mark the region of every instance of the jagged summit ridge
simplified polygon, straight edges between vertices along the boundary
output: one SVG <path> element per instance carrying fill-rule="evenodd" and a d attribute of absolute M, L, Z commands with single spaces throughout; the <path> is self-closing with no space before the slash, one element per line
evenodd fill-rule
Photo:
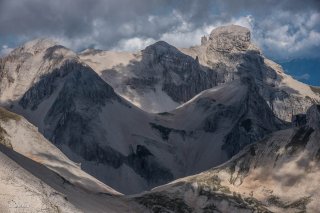
<path fill-rule="evenodd" d="M 82 63 L 78 59 L 77 54 L 71 50 L 59 44 L 51 39 L 41 38 L 28 42 L 14 50 L 7 56 L 0 59 L 0 99 L 2 103 L 7 103 L 17 101 L 22 97 L 24 92 L 30 88 L 45 76 L 50 74 L 53 70 L 58 69 L 67 63 L 77 62 Z M 84 62 L 82 66 L 88 66 Z"/>
<path fill-rule="evenodd" d="M 37 38 L 26 43 L 21 46 L 13 51 L 12 52 L 11 54 L 15 54 L 22 53 L 22 52 L 27 53 L 36 54 L 45 50 L 53 46 L 58 45 L 58 42 L 57 42 L 52 39 L 48 38 Z"/>
<path fill-rule="evenodd" d="M 177 53 L 179 52 L 179 50 L 173 46 L 164 41 L 159 41 L 155 43 L 146 47 L 143 51 L 144 52 L 146 52 L 155 51 L 160 53 L 165 52 L 163 53 L 170 51 Z"/>

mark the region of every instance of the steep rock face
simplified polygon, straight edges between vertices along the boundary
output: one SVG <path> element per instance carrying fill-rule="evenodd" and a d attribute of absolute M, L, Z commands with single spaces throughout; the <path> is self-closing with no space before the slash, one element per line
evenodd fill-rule
<path fill-rule="evenodd" d="M 206 89 L 235 80 L 240 78 L 241 73 L 246 72 L 256 79 L 259 91 L 262 96 L 279 118 L 287 121 L 291 120 L 292 115 L 306 112 L 311 105 L 320 101 L 320 96 L 309 86 L 295 80 L 285 74 L 280 66 L 264 57 L 260 50 L 252 43 L 250 32 L 247 28 L 235 25 L 229 25 L 215 28 L 208 37 L 202 37 L 201 45 L 189 48 L 177 49 L 164 42 L 158 42 L 135 54 L 106 51 L 87 51 L 79 55 L 82 61 L 90 65 L 106 82 L 110 83 L 117 93 L 145 111 L 156 112 L 171 111 L 181 104 L 189 100 L 198 93 Z"/>
<path fill-rule="evenodd" d="M 197 98 L 173 112 L 156 115 L 149 114 L 136 108 L 116 94 L 112 87 L 105 82 L 88 66 L 76 58 L 63 59 L 58 65 L 51 68 L 46 67 L 46 73 L 39 76 L 40 71 L 29 77 L 34 82 L 14 101 L 8 102 L 13 110 L 22 114 L 38 127 L 41 132 L 75 162 L 80 162 L 83 169 L 103 182 L 124 193 L 135 193 L 165 183 L 178 177 L 192 174 L 224 162 L 246 145 L 259 139 L 268 133 L 284 127 L 273 115 L 271 111 L 267 111 L 265 102 L 257 91 L 256 82 L 243 74 L 243 78 L 211 90 L 206 91 Z M 173 87 L 172 91 L 180 90 L 184 92 L 193 90 L 181 89 L 185 87 L 192 88 L 179 80 L 188 78 L 199 79 L 199 84 L 209 78 L 197 61 L 188 56 L 181 54 L 178 50 L 160 41 L 156 45 L 146 48 L 142 62 L 131 66 L 136 66 L 134 75 L 141 72 L 143 76 L 161 81 L 166 80 L 176 85 L 185 85 L 181 87 Z M 71 51 L 59 46 L 53 46 L 38 53 L 46 63 L 53 61 L 56 50 Z M 143 81 L 130 79 L 141 83 L 131 83 L 144 87 Z M 152 62 L 148 69 L 143 69 L 148 62 Z M 150 80 L 149 87 L 153 85 L 154 80 Z M 171 77 L 165 78 L 164 73 Z M 128 185 L 129 178 L 132 184 Z M 35 61 L 38 56 L 33 56 Z"/>
<path fill-rule="evenodd" d="M 313 106 L 309 108 L 306 115 L 307 125 L 312 128 L 315 129 L 320 129 L 320 105 L 313 105 Z"/>
<path fill-rule="evenodd" d="M 177 154 L 182 163 L 183 175 L 193 174 L 222 163 L 237 153 L 245 146 L 261 139 L 268 134 L 274 131 L 288 127 L 288 125 L 277 118 L 264 100 L 259 94 L 257 86 L 252 78 L 243 76 L 241 80 L 236 80 L 232 82 L 204 91 L 188 102 L 172 112 L 159 114 L 157 118 L 158 125 L 153 124 L 153 128 L 161 134 L 162 138 L 177 147 L 181 147 Z"/>
<path fill-rule="evenodd" d="M 41 76 L 48 74 L 53 69 L 58 68 L 67 60 L 71 60 L 77 58 L 76 54 L 53 41 L 46 39 L 38 39 L 29 42 L 22 46 L 14 50 L 7 56 L 0 59 L 0 101 L 7 104 L 19 100 L 26 90 L 30 88 L 33 84 L 39 81 Z"/>
<path fill-rule="evenodd" d="M 119 195 L 119 193 L 82 171 L 80 167 L 65 156 L 58 148 L 53 145 L 38 132 L 37 128 L 22 117 L 14 113 L 8 111 L 1 107 L 0 108 L 0 129 L 2 137 L 0 143 L 9 149 L 6 151 L 12 150 L 27 158 L 28 158 L 46 167 L 56 173 L 71 184 L 77 185 L 77 187 L 93 192 L 107 193 L 110 194 Z M 7 149 L 3 149 L 4 153 Z"/>
<path fill-rule="evenodd" d="M 163 41 L 158 42 L 149 46 L 137 54 L 132 54 L 129 58 L 124 54 L 118 53 L 117 57 L 128 58 L 127 62 L 121 61 L 113 60 L 114 55 L 110 52 L 89 53 L 85 52 L 79 56 L 83 61 L 93 67 L 94 70 L 101 75 L 104 80 L 109 83 L 115 88 L 116 92 L 130 101 L 137 106 L 148 112 L 158 112 L 171 110 L 180 104 L 187 101 L 200 92 L 216 85 L 216 73 L 212 70 L 200 65 L 197 59 L 194 59 L 180 52 L 179 50 Z"/>
<path fill-rule="evenodd" d="M 88 174 L 81 170 L 81 166 L 68 159 L 63 153 L 40 134 L 35 126 L 30 123 L 23 117 L 8 111 L 0 107 L 0 185 L 1 191 L 0 198 L 0 212 L 41 212 L 45 211 L 52 212 L 136 212 L 143 212 L 143 208 L 141 208 L 133 202 L 129 202 L 121 198 L 121 194 Z"/>
<path fill-rule="evenodd" d="M 239 30 L 241 35 L 233 34 L 229 36 L 234 47 L 227 51 L 206 50 L 214 40 L 208 39 L 203 46 L 188 50 L 200 51 L 199 57 L 190 57 L 164 42 L 159 42 L 148 47 L 139 54 L 114 53 L 102 51 L 87 51 L 79 56 L 81 60 L 71 51 L 61 46 L 34 42 L 35 47 L 26 45 L 11 63 L 15 66 L 8 66 L 8 58 L 4 59 L 1 82 L 8 82 L 9 76 L 14 76 L 14 84 L 4 84 L 1 95 L 4 105 L 21 114 L 38 127 L 41 132 L 75 162 L 80 162 L 84 170 L 105 183 L 124 193 L 138 192 L 169 181 L 175 178 L 193 174 L 223 163 L 247 145 L 261 139 L 267 134 L 288 126 L 273 115 L 280 111 L 276 108 L 269 109 L 271 99 L 279 102 L 285 117 L 292 113 L 282 103 L 292 94 L 278 88 L 284 88 L 280 76 L 277 70 L 272 68 L 270 64 L 252 45 L 248 43 L 245 30 Z M 122 91 L 132 98 L 142 100 L 138 93 L 148 94 L 149 101 L 156 105 L 171 100 L 186 102 L 174 111 L 158 114 L 149 114 L 137 108 L 116 94 Z M 98 63 L 93 62 L 89 65 L 102 70 L 107 66 L 106 77 L 104 81 L 85 63 L 98 57 Z M 27 62 L 22 60 L 25 49 L 28 54 Z M 210 63 L 201 66 L 205 57 Z M 195 95 L 207 87 L 212 88 Z M 24 69 L 15 70 L 21 64 Z M 306 88 L 297 82 L 298 88 Z M 101 62 L 108 58 L 107 64 Z M 26 72 L 30 74 L 25 81 Z M 301 101 L 302 107 L 307 106 Z M 111 86 L 105 82 L 110 81 Z"/>
<path fill-rule="evenodd" d="M 250 78 L 243 78 L 242 80 L 246 84 L 248 84 L 248 91 L 241 104 L 238 113 L 239 119 L 231 125 L 234 125 L 232 129 L 225 139 L 225 143 L 223 148 L 229 155 L 231 157 L 239 152 L 244 147 L 249 144 L 253 143 L 260 140 L 265 136 L 272 132 L 286 127 L 286 124 L 276 118 L 274 114 L 265 101 L 260 95 L 257 87 L 254 82 L 254 79 Z"/>
<path fill-rule="evenodd" d="M 259 92 L 275 113 L 279 118 L 287 121 L 291 120 L 292 115 L 306 112 L 311 105 L 320 101 L 320 96 L 307 85 L 297 81 L 286 75 L 280 66 L 264 57 L 261 52 L 250 40 L 250 31 L 246 28 L 234 25 L 219 27 L 213 30 L 209 37 L 205 39 L 202 45 L 193 47 L 188 49 L 181 49 L 182 52 L 195 58 L 198 58 L 201 65 L 211 68 L 217 73 L 216 84 L 221 84 L 232 81 L 239 78 L 239 74 L 241 75 L 244 73 L 248 74 L 256 80 L 259 90 Z"/>
<path fill-rule="evenodd" d="M 60 66 L 56 68 L 48 69 L 46 73 L 38 77 L 38 73 L 30 73 L 30 79 L 38 79 L 32 86 L 24 91 L 19 91 L 19 95 L 15 102 L 10 99 L 10 102 L 5 102 L 4 105 L 9 106 L 14 110 L 24 115 L 38 127 L 42 133 L 63 151 L 72 159 L 83 163 L 83 169 L 105 181 L 105 175 L 111 173 L 112 184 L 127 193 L 131 193 L 135 190 L 141 190 L 173 179 L 171 172 L 158 163 L 157 157 L 154 157 L 152 153 L 146 155 L 141 152 L 140 146 L 137 144 L 137 150 L 130 149 L 127 139 L 117 139 L 117 134 L 112 131 L 118 131 L 120 135 L 122 130 L 121 123 L 126 123 L 126 119 L 131 116 L 131 106 L 115 94 L 112 88 L 102 80 L 87 66 L 73 58 L 69 60 L 63 60 Z M 110 171 L 106 170 L 102 172 L 91 167 L 98 168 L 99 164 L 109 166 L 129 173 L 126 175 L 121 175 L 124 179 L 131 178 L 135 184 L 132 188 L 128 187 L 126 182 L 113 177 L 120 172 Z M 108 121 L 100 118 L 102 110 L 106 116 L 107 114 L 115 115 L 110 120 L 111 125 L 104 126 Z M 118 115 L 117 109 L 122 107 L 128 111 L 124 112 L 129 116 L 122 118 Z M 1 142 L 7 146 L 12 145 L 2 136 L 6 134 L 5 130 L 1 128 Z M 139 114 L 135 117 L 143 117 L 144 112 L 140 112 L 135 109 L 132 114 Z M 107 127 L 111 126 L 115 118 L 119 125 L 115 124 L 112 130 L 106 130 Z M 43 50 L 46 54 L 52 51 L 51 47 Z M 124 131 L 129 130 L 132 123 L 129 122 Z M 125 137 L 129 137 L 132 133 L 124 133 Z M 120 105 L 111 106 L 113 101 Z M 8 69 L 8 75 L 15 70 Z M 4 94 L 8 90 L 11 88 L 4 88 Z M 110 139 L 109 134 L 115 135 Z M 131 169 L 133 170 L 135 174 L 131 174 Z M 32 62 L 32 57 L 27 59 Z M 0 80 L 7 80 L 5 77 Z M 107 110 L 111 108 L 111 113 Z M 117 147 L 112 147 L 114 143 Z M 137 179 L 143 183 L 138 183 Z M 43 55 L 43 53 L 37 53 Z"/>
<path fill-rule="evenodd" d="M 143 145 L 137 145 L 136 151 L 130 149 L 130 142 L 116 138 L 116 133 L 108 129 L 108 126 L 128 138 L 132 134 L 129 127 L 124 128 L 123 133 L 121 127 L 126 122 L 130 126 L 131 114 L 138 114 L 144 116 L 142 112 L 139 112 L 130 105 L 116 95 L 111 87 L 102 80 L 92 71 L 81 65 L 69 65 L 65 67 L 70 73 L 64 80 L 64 84 L 44 119 L 44 133 L 50 140 L 67 153 L 71 152 L 70 157 L 75 154 L 82 158 L 74 157 L 72 159 L 82 162 L 83 169 L 91 173 L 92 172 L 91 163 L 105 165 L 117 170 L 127 166 L 135 172 L 137 176 L 141 176 L 148 185 L 160 184 L 173 179 L 173 175 L 169 170 L 158 163 L 158 159 L 151 154 L 147 155 L 141 154 L 140 149 Z M 124 108 L 127 119 L 117 118 L 109 118 L 109 114 L 114 113 L 118 115 L 117 108 Z M 25 94 L 38 94 L 32 90 L 39 91 L 41 87 L 41 82 Z M 99 174 L 92 173 L 103 180 L 108 170 Z M 121 182 L 115 187 L 125 190 L 125 182 Z M 37 101 L 30 101 L 31 104 Z M 130 190 L 125 192 L 132 193 Z M 104 123 L 109 123 L 104 126 Z"/>
<path fill-rule="evenodd" d="M 161 164 L 159 154 L 154 154 L 154 149 L 161 153 L 161 149 L 146 147 L 147 139 L 157 141 L 158 139 L 148 123 L 149 115 L 134 107 L 115 93 L 112 87 L 105 82 L 88 66 L 82 63 L 75 57 L 58 56 L 60 62 L 55 62 L 57 51 L 72 52 L 64 47 L 57 45 L 53 46 L 33 41 L 31 47 L 28 43 L 11 54 L 17 54 L 11 64 L 25 66 L 17 52 L 27 49 L 30 54 L 27 62 L 36 65 L 19 71 L 14 84 L 3 87 L 2 94 L 11 95 L 4 98 L 4 105 L 23 115 L 39 128 L 41 133 L 64 152 L 71 159 L 82 164 L 83 169 L 101 180 L 110 184 L 123 192 L 132 193 L 173 180 L 173 174 L 166 166 Z M 7 58 L 5 58 L 5 69 L 1 71 L 5 74 L 1 81 L 5 82 L 12 73 L 16 73 L 15 66 L 9 66 Z M 10 94 L 10 91 L 20 85 L 20 81 L 27 83 L 16 94 Z M 130 177 L 134 183 L 132 187 L 128 187 L 126 182 Z M 21 79 L 28 72 L 28 77 L 25 81 Z M 149 153 L 144 155 L 143 148 Z M 32 52 L 36 48 L 36 53 Z M 119 180 L 119 176 L 124 180 Z"/>
<path fill-rule="evenodd" d="M 293 126 L 299 127 L 305 125 L 307 121 L 306 120 L 306 114 L 296 114 L 298 115 L 294 115 L 292 118 L 292 122 Z"/>
<path fill-rule="evenodd" d="M 247 50 L 250 45 L 250 39 L 251 37 L 250 32 L 247 28 L 235 25 L 230 25 L 232 26 L 227 26 L 219 27 L 211 32 L 211 33 L 208 40 L 209 44 L 209 48 L 220 52 L 231 52 L 235 50 L 236 51 L 243 51 Z"/>
<path fill-rule="evenodd" d="M 183 103 L 189 100 L 198 93 L 215 85 L 215 73 L 211 70 L 206 69 L 205 67 L 201 67 L 197 59 L 193 59 L 183 54 L 178 50 L 172 46 L 162 41 L 160 41 L 148 47 L 144 50 L 142 52 L 143 57 L 141 63 L 150 65 L 144 69 L 154 75 L 159 75 L 158 79 L 162 82 L 162 90 L 166 92 L 174 101 L 179 103 Z M 139 77 L 142 75 L 138 75 Z"/>
<path fill-rule="evenodd" d="M 319 141 L 320 131 L 319 126 L 312 126 L 315 123 L 319 124 L 319 118 L 314 113 L 317 115 L 319 106 L 315 105 L 308 109 L 307 124 L 290 129 L 280 131 L 273 133 L 257 143 L 248 146 L 242 151 L 225 164 L 194 176 L 184 178 L 163 186 L 155 188 L 151 192 L 136 196 L 136 200 L 152 210 L 157 205 L 157 209 L 166 210 L 182 209 L 186 212 L 202 212 L 206 211 L 239 212 L 316 212 L 319 208 L 319 199 L 320 195 L 317 183 L 319 180 L 319 154 L 320 146 Z"/>
<path fill-rule="evenodd" d="M 74 161 L 81 162 L 83 169 L 113 187 L 125 193 L 132 193 L 161 184 L 182 176 L 189 175 L 222 163 L 241 150 L 245 145 L 255 142 L 271 132 L 287 126 L 278 120 L 260 95 L 256 83 L 251 76 L 244 72 L 241 78 L 212 91 L 206 91 L 204 95 L 200 95 L 189 103 L 168 115 L 149 115 L 137 109 L 115 94 L 112 88 L 96 75 L 90 68 L 76 61 L 68 61 L 58 69 L 43 77 L 26 92 L 19 102 L 24 110 L 36 112 L 29 117 L 34 117 L 37 112 L 42 112 L 42 105 L 50 100 L 50 105 L 45 113 L 37 116 L 44 118 L 39 125 L 46 136 Z M 126 179 L 130 177 L 135 184 L 133 188 L 126 187 Z M 99 171 L 99 168 L 106 168 L 105 172 Z M 114 180 L 119 175 L 124 179 Z M 124 117 L 119 117 L 120 113 Z M 124 171 L 128 175 L 123 175 Z"/>

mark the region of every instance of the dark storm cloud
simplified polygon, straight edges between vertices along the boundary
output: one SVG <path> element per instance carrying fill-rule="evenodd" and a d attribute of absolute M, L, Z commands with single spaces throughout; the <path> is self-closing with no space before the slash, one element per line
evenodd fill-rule
<path fill-rule="evenodd" d="M 34 0 L 1 0 L 0 11 L 0 24 L 2 33 L 15 34 L 31 34 L 35 32 L 45 33 L 62 34 L 69 37 L 73 37 L 80 36 L 84 34 L 91 34 L 99 24 L 100 30 L 106 31 L 107 33 L 123 35 L 135 33 L 143 33 L 142 28 L 147 36 L 156 35 L 158 31 L 160 32 L 177 24 L 167 19 L 166 23 L 161 23 L 157 26 L 151 26 L 147 20 L 147 17 L 152 14 L 157 14 L 164 17 L 171 13 L 172 9 L 170 1 L 131 0 L 56 0 L 52 1 Z M 135 25 L 132 32 L 124 32 L 121 28 L 125 24 Z"/>
<path fill-rule="evenodd" d="M 303 12 L 310 9 L 314 10 L 314 9 L 319 11 L 320 3 L 318 0 L 279 0 L 266 0 L 262 1 L 248 0 L 236 0 L 238 1 L 230 0 L 221 0 L 221 4 L 224 9 L 229 11 L 231 13 L 236 13 L 242 10 L 248 10 L 252 12 L 253 13 L 263 15 L 269 14 L 274 10 L 279 10 L 295 12 L 303 11 Z"/>
<path fill-rule="evenodd" d="M 177 45 L 195 45 L 195 36 L 206 32 L 207 27 L 215 27 L 220 24 L 237 22 L 241 24 L 244 20 L 255 31 L 256 41 L 272 55 L 282 57 L 280 53 L 285 46 L 295 44 L 302 47 L 298 49 L 287 50 L 285 53 L 293 56 L 302 49 L 305 54 L 311 54 L 314 48 L 314 44 L 318 44 L 319 20 L 320 1 L 316 0 L 303 1 L 299 0 L 286 0 L 282 1 L 268 0 L 263 1 L 245 0 L 218 0 L 214 1 L 206 0 L 197 1 L 187 0 L 178 0 L 174 1 L 166 0 L 0 0 L 0 46 L 4 49 L 36 37 L 56 37 L 72 48 L 79 50 L 91 46 L 106 49 L 112 48 L 129 49 L 137 48 L 159 39 L 167 39 Z M 284 33 L 281 45 L 277 45 L 274 41 L 279 39 L 277 33 Z M 300 22 L 310 22 L 308 27 L 296 23 Z M 288 39 L 288 44 L 284 41 Z M 274 50 L 269 50 L 271 46 Z"/>
<path fill-rule="evenodd" d="M 2 0 L 0 6 L 0 20 L 1 34 L 6 35 L 32 35 L 36 34 L 53 35 L 61 35 L 72 38 L 93 34 L 97 27 L 99 31 L 104 32 L 106 37 L 110 39 L 114 36 L 128 36 L 135 33 L 136 29 L 131 32 L 126 32 L 119 30 L 123 24 L 138 23 L 145 19 L 147 14 L 152 13 L 158 6 L 162 7 L 160 3 L 155 4 L 154 1 L 148 1 L 149 3 L 145 4 L 146 1 L 132 1 L 126 0 L 122 1 L 84 0 L 56 0 L 52 1 L 34 0 Z M 146 33 L 149 34 L 148 29 L 146 29 Z"/>

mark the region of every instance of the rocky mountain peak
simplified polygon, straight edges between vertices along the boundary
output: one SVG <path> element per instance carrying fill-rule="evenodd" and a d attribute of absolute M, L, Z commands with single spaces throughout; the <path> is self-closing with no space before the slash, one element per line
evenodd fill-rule
<path fill-rule="evenodd" d="M 308 109 L 306 117 L 307 121 L 307 125 L 310 127 L 312 127 L 314 129 L 320 129 L 320 105 L 313 105 Z"/>
<path fill-rule="evenodd" d="M 209 44 L 210 48 L 221 52 L 242 51 L 243 51 L 247 50 L 249 46 L 251 41 L 251 37 L 250 30 L 244 27 L 236 25 L 230 25 L 226 26 L 223 26 L 215 28 L 211 33 L 207 42 L 203 39 L 202 45 L 203 44 Z"/>
<path fill-rule="evenodd" d="M 33 40 L 26 43 L 20 47 L 14 50 L 12 53 L 13 54 L 30 53 L 34 55 L 56 45 L 58 45 L 59 44 L 55 41 L 51 39 L 47 38 L 39 38 L 34 40 Z"/>
<path fill-rule="evenodd" d="M 173 54 L 179 54 L 179 50 L 173 46 L 164 41 L 159 41 L 147 47 L 143 50 L 144 53 L 156 55 L 163 55 L 168 53 Z"/>

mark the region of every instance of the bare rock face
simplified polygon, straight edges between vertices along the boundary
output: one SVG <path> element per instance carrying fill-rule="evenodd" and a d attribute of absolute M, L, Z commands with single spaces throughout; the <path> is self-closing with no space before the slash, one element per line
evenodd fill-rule
<path fill-rule="evenodd" d="M 312 128 L 315 129 L 320 129 L 320 105 L 314 105 L 312 106 L 308 109 L 306 117 L 307 121 L 307 125 Z"/>
<path fill-rule="evenodd" d="M 268 59 L 262 54 L 261 50 L 252 43 L 249 29 L 239 26 L 232 25 L 215 28 L 211 33 L 208 40 L 203 39 L 201 45 L 187 49 L 182 49 L 182 52 L 195 58 L 198 57 L 200 65 L 207 67 L 216 73 L 216 84 L 219 85 L 233 81 L 240 78 L 240 76 L 252 76 L 256 82 L 260 94 L 268 104 L 276 116 L 281 119 L 287 121 L 291 121 L 292 115 L 304 113 L 305 114 L 307 110 L 311 105 L 319 103 L 320 99 L 320 95 L 307 85 L 297 81 L 283 71 L 282 67 Z"/>
<path fill-rule="evenodd" d="M 41 80 L 41 77 L 47 75 L 52 70 L 57 69 L 69 60 L 75 60 L 77 57 L 75 53 L 49 39 L 37 39 L 29 42 L 12 51 L 9 55 L 3 58 L 0 58 L 0 99 L 1 103 L 9 103 L 19 100 L 23 96 L 24 92 L 30 88 L 34 84 Z"/>
<path fill-rule="evenodd" d="M 293 126 L 298 127 L 300 127 L 306 125 L 306 115 L 304 114 L 296 114 L 298 115 L 293 115 L 292 118 L 292 122 Z"/>
<path fill-rule="evenodd" d="M 221 163 L 237 153 L 245 146 L 263 138 L 267 134 L 286 127 L 278 118 L 285 120 L 291 119 L 293 114 L 303 113 L 315 101 L 320 100 L 320 96 L 314 93 L 309 86 L 296 81 L 284 73 L 281 67 L 265 58 L 250 41 L 250 33 L 248 29 L 233 25 L 214 29 L 209 37 L 203 37 L 201 46 L 180 50 L 162 41 L 156 43 L 135 54 L 120 54 L 111 52 L 89 50 L 79 55 L 64 47 L 44 40 L 33 41 L 14 51 L 7 57 L 0 61 L 0 100 L 13 110 L 22 114 L 35 124 L 43 134 L 66 153 L 71 159 L 82 163 L 82 168 L 115 188 L 128 193 L 137 192 L 180 176 L 193 174 Z M 119 94 L 136 104 L 143 109 L 155 109 L 151 112 L 162 112 L 173 109 L 182 103 L 186 103 L 173 111 L 156 115 L 149 114 L 137 109 L 117 95 Z M 126 177 L 138 184 L 130 189 L 126 186 Z M 197 159 L 197 165 L 189 166 L 189 160 Z M 116 179 L 120 173 L 129 175 L 121 180 Z M 214 89 L 203 93 L 211 96 L 203 96 L 198 93 L 210 88 Z M 317 111 L 310 111 L 310 118 L 314 119 Z M 316 128 L 318 122 L 309 119 L 312 124 L 312 128 Z M 99 165 L 106 166 L 112 171 L 100 169 Z M 305 125 L 301 118 L 296 126 Z M 105 83 L 95 72 L 106 78 Z M 161 147 L 149 145 L 160 142 Z"/>
<path fill-rule="evenodd" d="M 250 39 L 251 37 L 249 29 L 239 26 L 235 25 L 231 25 L 229 26 L 225 26 L 219 27 L 212 31 L 209 38 L 210 46 L 209 48 L 213 49 L 217 51 L 224 52 L 239 51 L 243 51 L 247 50 L 250 44 Z"/>
<path fill-rule="evenodd" d="M 319 173 L 320 149 L 319 137 L 320 105 L 314 105 L 308 110 L 307 117 L 308 123 L 305 125 L 272 133 L 260 141 L 244 148 L 240 153 L 236 155 L 227 163 L 196 175 L 177 180 L 164 186 L 160 186 L 148 193 L 138 195 L 135 199 L 140 203 L 150 209 L 155 206 L 163 211 L 192 212 L 288 212 L 317 212 L 320 206 L 318 201 L 320 197 L 318 183 L 320 179 Z M 296 119 L 302 119 L 303 123 L 303 115 L 298 115 Z"/>
<path fill-rule="evenodd" d="M 204 36 L 202 37 L 201 38 L 201 45 L 206 45 L 208 40 L 209 39 L 205 36 Z"/>
<path fill-rule="evenodd" d="M 146 100 L 151 93 L 153 97 L 161 94 L 175 103 L 175 107 L 189 100 L 203 90 L 216 86 L 216 73 L 212 70 L 200 65 L 198 59 L 184 54 L 174 47 L 163 41 L 160 41 L 147 47 L 141 51 L 141 60 L 131 61 L 126 67 L 120 66 L 116 66 L 109 70 L 104 70 L 103 73 L 108 81 L 109 82 L 116 82 L 114 76 L 121 80 L 118 85 L 113 85 L 119 93 L 130 100 L 127 94 L 134 90 L 139 97 L 138 100 Z M 160 105 L 165 103 L 160 103 L 158 98 L 153 98 L 148 105 L 149 106 L 155 103 Z M 154 112 L 160 112 L 157 110 L 151 110 L 146 107 L 142 107 L 143 110 Z M 171 110 L 175 108 L 160 107 L 161 111 Z"/>
<path fill-rule="evenodd" d="M 158 162 L 158 158 L 151 149 L 142 144 L 125 145 L 122 149 L 111 144 L 123 144 L 112 130 L 121 131 L 119 126 L 130 126 L 130 128 L 124 128 L 125 132 L 133 126 L 127 118 L 136 115 L 132 120 L 135 122 L 136 118 L 145 118 L 145 114 L 132 107 L 129 103 L 117 96 L 112 87 L 101 79 L 89 66 L 81 62 L 72 51 L 62 46 L 46 40 L 36 39 L 18 48 L 0 61 L 0 100 L 0 104 L 24 116 L 39 129 L 39 131 L 57 147 L 63 151 L 71 160 L 81 163 L 81 168 L 101 180 L 106 181 L 115 179 L 114 184 L 127 193 L 138 192 L 148 185 L 149 188 L 165 183 L 174 178 L 171 171 Z M 130 190 L 126 181 L 119 181 L 115 176 L 120 173 L 129 174 L 124 180 L 130 177 L 131 181 L 142 184 Z M 6 139 L 0 124 L 0 143 L 10 147 L 10 143 Z M 118 117 L 112 118 L 114 114 L 119 114 L 121 110 L 121 114 L 128 113 L 124 120 Z M 168 49 L 159 46 L 155 51 L 160 55 Z M 120 133 L 120 135 L 129 135 L 125 138 L 131 137 L 131 133 Z M 98 167 L 107 167 L 111 170 L 104 169 L 102 170 Z M 147 128 L 151 128 L 146 121 Z M 0 111 L 0 121 L 2 115 Z"/>
<path fill-rule="evenodd" d="M 161 41 L 147 47 L 143 52 L 143 58 L 141 62 L 135 70 L 139 69 L 140 73 L 138 73 L 140 81 L 136 81 L 139 83 L 133 86 L 138 87 L 144 84 L 141 80 L 143 80 L 151 74 L 154 78 L 153 87 L 156 87 L 156 83 L 160 83 L 162 91 L 166 92 L 175 102 L 183 103 L 189 100 L 200 92 L 216 85 L 215 79 L 216 77 L 215 72 L 199 65 L 198 58 L 194 59 L 180 52 L 179 50 L 165 42 Z M 143 70 L 141 67 L 143 64 Z"/>
<path fill-rule="evenodd" d="M 313 104 L 320 102 L 320 94 L 316 94 L 309 86 L 297 81 L 284 73 L 281 67 L 264 56 L 259 48 L 252 43 L 249 29 L 235 25 L 217 27 L 207 36 L 201 37 L 201 45 L 188 48 L 178 49 L 162 41 L 158 42 L 147 47 L 142 51 L 132 55 L 111 53 L 107 51 L 103 51 L 98 54 L 87 52 L 78 56 L 89 65 L 122 96 L 129 100 L 144 111 L 155 112 L 171 111 L 181 104 L 187 102 L 201 91 L 236 80 L 243 76 L 252 76 L 256 82 L 260 94 L 268 104 L 277 117 L 286 121 L 291 121 L 292 115 L 303 113 Z M 120 58 L 126 58 L 115 63 Z"/>

